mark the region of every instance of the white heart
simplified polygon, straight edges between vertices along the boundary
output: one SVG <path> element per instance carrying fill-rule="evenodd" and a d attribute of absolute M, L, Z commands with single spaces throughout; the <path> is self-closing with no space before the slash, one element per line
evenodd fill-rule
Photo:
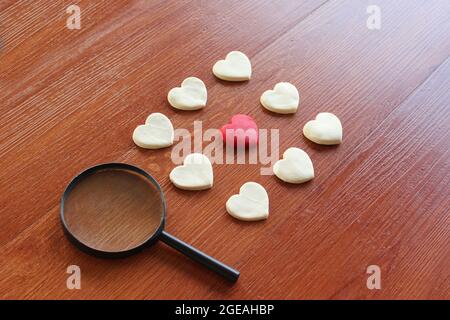
<path fill-rule="evenodd" d="M 202 154 L 198 153 L 194 153 L 187 155 L 183 162 L 183 165 L 176 167 L 172 170 L 169 177 L 172 183 L 177 187 L 181 189 L 190 190 L 202 190 L 211 188 L 213 185 L 213 171 L 211 163 L 207 157 Z"/>
<path fill-rule="evenodd" d="M 188 77 L 182 82 L 181 87 L 174 88 L 169 91 L 168 96 L 168 100 L 171 106 L 177 109 L 184 110 L 197 110 L 202 108 L 206 106 L 207 98 L 207 90 L 205 85 L 202 80 L 195 77 Z"/>
<path fill-rule="evenodd" d="M 284 114 L 292 113 L 296 113 L 299 103 L 300 99 L 298 90 L 295 86 L 289 83 L 285 82 L 281 82 L 276 84 L 273 90 L 268 90 L 263 93 L 260 99 L 261 104 L 267 109 L 273 112 Z"/>
<path fill-rule="evenodd" d="M 274 165 L 273 170 L 274 174 L 279 178 L 284 181 L 290 183 L 302 183 L 310 180 L 314 178 L 314 170 L 312 162 L 310 158 L 306 152 L 301 149 L 292 147 L 286 150 L 283 155 L 283 159 L 278 160 Z"/>
<path fill-rule="evenodd" d="M 133 133 L 133 140 L 135 144 L 143 148 L 152 149 L 157 149 L 169 146 L 173 144 L 174 136 L 174 130 L 171 121 L 164 115 L 160 113 L 151 113 L 146 120 L 145 125 L 140 125 L 136 127 Z"/>
<path fill-rule="evenodd" d="M 245 81 L 251 79 L 252 70 L 251 63 L 248 57 L 244 53 L 237 51 L 232 51 L 226 56 L 225 60 L 221 60 L 217 61 L 213 67 L 213 72 L 215 76 L 223 80 L 230 81 Z"/>
<path fill-rule="evenodd" d="M 238 195 L 231 196 L 226 203 L 227 212 L 232 216 L 240 220 L 249 221 L 254 221 L 267 219 L 269 214 L 269 200 L 267 192 L 260 184 L 253 182 L 248 182 L 241 186 Z"/>
<path fill-rule="evenodd" d="M 303 133 L 305 137 L 314 142 L 319 144 L 326 145 L 331 145 L 340 144 L 342 141 L 343 131 L 341 123 L 338 117 L 331 113 L 320 113 L 315 117 L 317 118 L 306 123 L 303 129 Z"/>

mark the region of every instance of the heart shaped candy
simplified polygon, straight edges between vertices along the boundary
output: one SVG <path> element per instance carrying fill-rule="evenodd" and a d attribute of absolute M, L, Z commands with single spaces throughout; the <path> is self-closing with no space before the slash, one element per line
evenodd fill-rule
<path fill-rule="evenodd" d="M 169 177 L 172 183 L 177 187 L 181 189 L 188 190 L 202 190 L 211 188 L 213 185 L 213 171 L 211 163 L 209 159 L 205 155 L 198 153 L 194 153 L 187 155 L 183 162 L 183 165 L 176 167 L 172 170 Z"/>
<path fill-rule="evenodd" d="M 174 136 L 174 130 L 171 121 L 164 115 L 160 113 L 151 113 L 146 120 L 145 125 L 140 125 L 136 127 L 133 133 L 133 140 L 135 144 L 143 148 L 152 149 L 157 149 L 169 146 L 173 144 Z"/>
<path fill-rule="evenodd" d="M 225 60 L 221 60 L 217 61 L 213 67 L 213 72 L 215 76 L 223 80 L 230 81 L 245 81 L 251 79 L 252 70 L 251 63 L 248 57 L 244 53 L 237 51 L 232 51 L 226 56 Z"/>
<path fill-rule="evenodd" d="M 310 158 L 306 152 L 301 149 L 292 147 L 286 150 L 283 155 L 283 159 L 278 160 L 274 165 L 273 170 L 274 174 L 279 178 L 284 181 L 290 183 L 302 183 L 310 180 L 314 178 L 314 170 L 312 162 Z"/>
<path fill-rule="evenodd" d="M 182 82 L 181 87 L 174 88 L 169 91 L 168 96 L 168 100 L 171 106 L 177 109 L 184 110 L 195 110 L 200 109 L 206 106 L 207 98 L 207 90 L 205 85 L 202 80 L 195 77 L 189 77 Z"/>
<path fill-rule="evenodd" d="M 261 104 L 267 109 L 273 112 L 284 114 L 295 113 L 298 107 L 300 99 L 298 90 L 295 86 L 289 83 L 285 82 L 281 82 L 276 84 L 273 90 L 268 90 L 263 93 L 260 99 Z"/>
<path fill-rule="evenodd" d="M 241 186 L 241 187 L 238 195 L 231 196 L 226 203 L 227 212 L 232 216 L 240 220 L 249 221 L 254 221 L 267 219 L 269 212 L 269 200 L 267 192 L 260 184 L 253 182 L 248 182 Z"/>
<path fill-rule="evenodd" d="M 340 120 L 334 114 L 330 113 L 320 113 L 315 117 L 317 118 L 306 123 L 303 129 L 303 133 L 305 137 L 314 142 L 318 144 L 327 145 L 331 145 L 340 144 L 342 141 L 342 126 Z"/>
<path fill-rule="evenodd" d="M 228 145 L 235 146 L 239 146 L 243 145 L 248 146 L 256 145 L 258 141 L 258 128 L 255 121 L 249 116 L 241 114 L 236 114 L 231 119 L 231 123 L 224 125 L 221 129 L 222 137 L 224 142 Z"/>

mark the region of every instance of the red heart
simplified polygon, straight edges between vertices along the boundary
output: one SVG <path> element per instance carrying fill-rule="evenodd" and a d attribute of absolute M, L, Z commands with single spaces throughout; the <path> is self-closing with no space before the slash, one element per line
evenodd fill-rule
<path fill-rule="evenodd" d="M 241 114 L 236 114 L 231 119 L 231 123 L 225 125 L 221 128 L 222 138 L 224 142 L 228 145 L 236 146 L 241 145 L 245 140 L 245 146 L 250 146 L 258 144 L 258 128 L 254 120 L 249 116 Z"/>

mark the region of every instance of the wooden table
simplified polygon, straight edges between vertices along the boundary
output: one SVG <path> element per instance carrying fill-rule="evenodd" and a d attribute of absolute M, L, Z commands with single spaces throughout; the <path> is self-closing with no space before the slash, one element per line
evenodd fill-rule
<path fill-rule="evenodd" d="M 450 2 L 446 0 L 355 0 L 143 1 L 23 1 L 3 0 L 0 4 L 0 249 L 0 298 L 103 298 L 298 299 L 449 298 L 450 118 Z M 240 280 L 233 286 L 161 243 L 137 255 L 123 260 L 102 260 L 81 253 L 65 239 L 59 221 L 59 199 L 67 183 L 77 173 L 94 164 L 115 161 L 138 165 L 156 177 L 161 183 L 168 202 L 167 231 L 242 271 Z M 130 134 L 152 112 L 162 112 L 171 118 L 175 127 L 193 131 L 193 121 L 203 120 L 203 129 L 222 127 L 235 112 L 253 115 L 260 128 L 280 129 L 280 154 L 291 145 L 304 149 L 313 159 L 316 179 L 303 185 L 286 185 L 273 176 L 260 176 L 261 164 L 214 165 L 215 185 L 210 191 L 184 192 L 175 188 L 167 178 L 173 166 L 170 148 L 154 151 L 137 148 Z M 247 180 L 264 184 L 270 196 L 270 216 L 265 222 L 243 223 L 227 215 L 224 202 Z M 198 76 L 207 84 L 209 99 L 206 109 L 194 112 L 179 112 L 167 105 L 167 92 L 189 76 Z M 324 111 L 336 113 L 344 125 L 344 142 L 339 147 L 324 147 L 308 142 L 301 133 L 304 123 Z M 301 106 L 294 116 L 280 116 L 267 112 L 259 105 L 260 94 L 282 80 L 295 84 L 301 92 Z M 254 76 L 248 83 L 232 84 L 217 80 L 211 72 L 212 65 L 232 50 L 241 50 L 251 58 Z M 81 30 L 66 29 L 67 7 L 74 2 L 81 7 Z M 69 290 L 66 286 L 68 265 L 81 267 L 81 290 Z M 369 290 L 366 285 L 368 265 L 381 267 L 381 290 Z M 381 30 L 369 30 L 367 6 L 375 4 L 381 9 Z"/>

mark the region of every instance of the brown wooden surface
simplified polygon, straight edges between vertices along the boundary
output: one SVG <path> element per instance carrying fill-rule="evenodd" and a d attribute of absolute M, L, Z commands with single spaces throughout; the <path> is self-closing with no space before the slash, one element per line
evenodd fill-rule
<path fill-rule="evenodd" d="M 131 1 L 4 1 L 0 1 L 0 212 L 0 298 L 213 298 L 220 299 L 243 298 L 336 298 L 449 298 L 450 118 L 450 2 L 446 0 L 367 0 Z M 65 238 L 59 223 L 59 198 L 70 178 L 86 167 L 108 161 L 122 161 L 137 165 L 153 174 L 162 185 L 168 204 L 167 231 L 242 271 L 240 281 L 232 286 L 161 243 L 138 255 L 122 260 L 100 260 L 79 252 Z M 317 177 L 312 182 L 298 186 L 281 183 L 275 177 L 259 175 L 260 165 L 214 165 L 215 185 L 210 191 L 182 192 L 169 183 L 171 149 L 148 151 L 137 148 L 130 138 L 133 129 L 155 110 L 169 115 L 175 127 L 193 130 L 193 120 L 203 120 L 203 128 L 220 128 L 235 112 L 253 115 L 260 128 L 280 128 L 280 152 L 293 145 L 305 149 L 313 160 Z M 270 197 L 270 219 L 257 223 L 242 223 L 230 217 L 225 211 L 225 201 L 250 179 L 265 185 Z M 344 125 L 344 143 L 338 147 L 322 147 L 308 142 L 301 134 L 302 125 L 323 110 L 337 114 Z M 167 91 L 192 74 L 204 80 L 208 89 L 208 106 L 199 112 L 176 112 L 166 101 Z M 279 81 L 290 81 L 298 87 L 303 98 L 298 112 L 292 116 L 277 116 L 261 109 L 258 96 Z M 215 79 L 211 72 L 212 64 L 232 50 L 242 50 L 252 59 L 254 77 L 248 83 L 230 84 Z M 65 26 L 67 5 L 78 2 L 82 10 L 82 29 L 70 31 Z M 378 32 L 366 29 L 366 7 L 377 3 L 382 11 L 382 28 Z M 82 267 L 82 290 L 66 289 L 66 267 L 73 264 Z M 373 263 L 382 269 L 382 290 L 368 290 L 366 268 Z"/>

